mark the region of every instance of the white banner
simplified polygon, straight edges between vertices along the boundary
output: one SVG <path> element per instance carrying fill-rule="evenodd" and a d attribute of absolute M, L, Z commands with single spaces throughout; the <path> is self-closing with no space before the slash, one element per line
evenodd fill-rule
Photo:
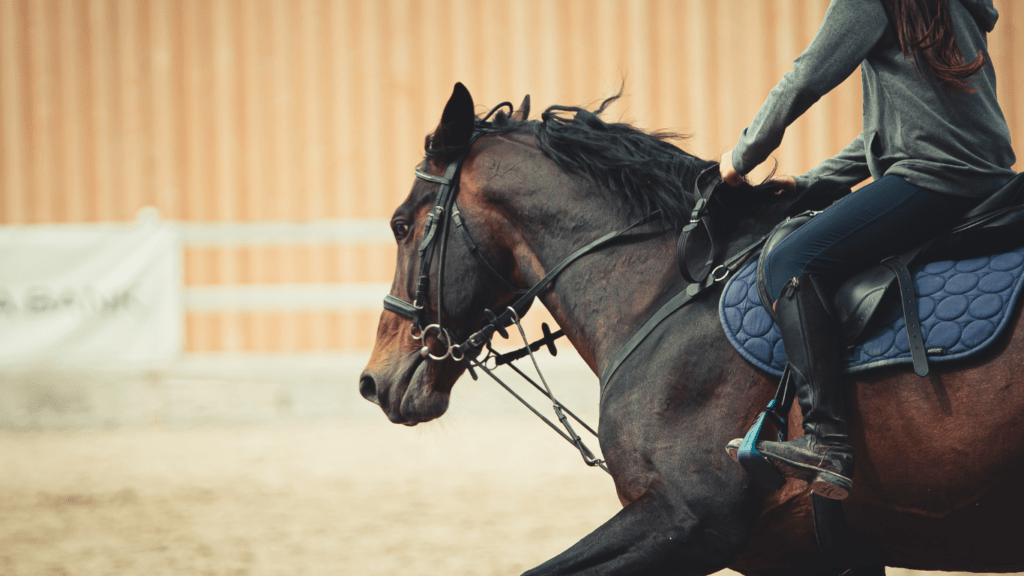
<path fill-rule="evenodd" d="M 151 363 L 172 360 L 183 352 L 184 316 L 182 305 L 182 250 L 179 234 L 166 224 L 143 221 L 127 225 L 0 226 L 0 363 L 92 364 Z"/>

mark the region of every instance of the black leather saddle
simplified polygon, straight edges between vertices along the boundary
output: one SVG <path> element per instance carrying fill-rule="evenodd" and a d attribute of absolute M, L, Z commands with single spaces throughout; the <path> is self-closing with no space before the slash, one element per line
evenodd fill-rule
<path fill-rule="evenodd" d="M 831 291 L 832 303 L 840 328 L 840 333 L 845 345 L 856 344 L 871 322 L 883 301 L 898 287 L 908 332 L 915 371 L 922 376 L 927 375 L 928 370 L 913 284 L 908 268 L 911 263 L 920 258 L 931 260 L 968 258 L 1017 247 L 1024 243 L 1024 173 L 1018 175 L 967 214 L 947 232 L 904 253 L 886 257 L 880 263 L 859 271 L 837 283 Z M 763 272 L 766 255 L 785 238 L 805 224 L 819 212 L 807 212 L 788 219 L 777 226 L 767 238 L 759 259 L 757 273 L 757 288 L 763 305 L 770 315 L 774 315 Z"/>

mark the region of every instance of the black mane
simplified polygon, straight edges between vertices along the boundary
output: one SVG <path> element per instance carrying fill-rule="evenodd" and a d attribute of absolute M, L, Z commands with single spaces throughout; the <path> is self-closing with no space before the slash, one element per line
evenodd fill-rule
<path fill-rule="evenodd" d="M 591 111 L 581 107 L 552 106 L 545 110 L 539 121 L 514 121 L 501 109 L 507 107 L 511 112 L 512 104 L 504 103 L 476 122 L 476 132 L 481 135 L 502 134 L 525 131 L 532 132 L 539 149 L 565 172 L 585 177 L 621 198 L 627 211 L 636 216 L 642 216 L 660 209 L 666 222 L 679 229 L 688 221 L 695 200 L 691 192 L 698 174 L 714 162 L 703 160 L 687 153 L 667 141 L 682 137 L 670 132 L 646 133 L 626 123 L 608 123 L 599 117 L 621 93 L 603 101 L 597 110 Z M 428 135 L 426 146 L 427 156 L 449 158 L 463 149 L 433 148 Z"/>
<path fill-rule="evenodd" d="M 595 183 L 618 195 L 633 215 L 645 215 L 660 209 L 665 221 L 680 229 L 688 221 L 695 199 L 691 192 L 699 172 L 715 163 L 700 159 L 683 151 L 668 141 L 682 136 L 668 132 L 645 133 L 626 123 L 606 123 L 599 115 L 621 95 L 616 95 L 606 99 L 595 112 L 579 107 L 551 106 L 543 113 L 535 134 L 538 147 L 567 173 L 585 175 Z M 563 116 L 564 113 L 572 113 L 571 117 Z"/>

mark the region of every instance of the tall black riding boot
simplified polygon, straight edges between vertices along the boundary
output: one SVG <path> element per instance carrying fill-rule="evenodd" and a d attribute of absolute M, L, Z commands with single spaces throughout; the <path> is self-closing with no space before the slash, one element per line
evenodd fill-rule
<path fill-rule="evenodd" d="M 766 441 L 757 442 L 756 447 L 783 475 L 808 481 L 813 492 L 827 498 L 841 500 L 847 497 L 851 488 L 854 462 L 845 419 L 842 378 L 839 361 L 840 344 L 837 326 L 817 285 L 808 274 L 792 280 L 783 287 L 775 308 L 796 389 L 796 397 L 803 414 L 804 436 L 785 443 Z M 735 456 L 735 448 L 729 452 Z"/>

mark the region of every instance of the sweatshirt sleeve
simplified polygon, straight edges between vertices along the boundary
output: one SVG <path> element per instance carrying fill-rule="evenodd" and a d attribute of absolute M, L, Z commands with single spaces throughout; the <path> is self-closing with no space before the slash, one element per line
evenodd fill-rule
<path fill-rule="evenodd" d="M 880 0 L 832 0 L 822 23 L 810 45 L 793 63 L 793 67 L 772 90 L 749 126 L 744 129 L 732 154 L 733 165 L 739 173 L 745 174 L 764 161 L 781 143 L 787 127 L 823 96 L 838 85 L 853 73 L 885 33 L 888 25 L 888 18 Z"/>
<path fill-rule="evenodd" d="M 825 160 L 803 175 L 795 177 L 797 190 L 802 191 L 808 186 L 821 182 L 831 183 L 830 188 L 843 186 L 851 188 L 855 185 L 867 179 L 870 175 L 870 171 L 866 158 L 863 131 L 836 156 Z"/>

